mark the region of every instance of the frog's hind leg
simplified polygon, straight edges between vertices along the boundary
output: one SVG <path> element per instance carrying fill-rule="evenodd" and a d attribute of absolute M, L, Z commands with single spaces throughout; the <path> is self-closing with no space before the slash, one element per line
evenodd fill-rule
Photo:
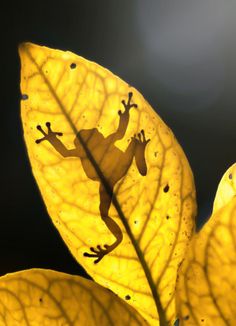
<path fill-rule="evenodd" d="M 131 141 L 123 156 L 122 162 L 120 163 L 123 172 L 122 177 L 126 174 L 132 162 L 133 158 L 135 158 L 136 165 L 140 174 L 144 176 L 147 174 L 147 167 L 145 157 L 145 150 L 146 146 L 150 140 L 151 139 L 146 139 L 144 130 L 141 130 L 141 132 L 137 134 L 133 134 L 135 135 L 131 138 Z"/>
<path fill-rule="evenodd" d="M 109 214 L 109 210 L 112 200 L 113 190 L 112 190 L 108 193 L 104 186 L 101 184 L 99 189 L 100 199 L 100 205 L 99 207 L 102 220 L 103 220 L 107 227 L 117 240 L 111 245 L 104 245 L 103 248 L 99 245 L 96 246 L 98 247 L 91 247 L 90 250 L 93 253 L 84 253 L 84 256 L 87 257 L 96 258 L 94 262 L 95 264 L 99 262 L 103 257 L 115 249 L 121 242 L 123 238 L 123 235 L 121 230 L 119 226 L 108 214 Z"/>
<path fill-rule="evenodd" d="M 145 176 L 147 173 L 147 167 L 145 157 L 145 149 L 147 144 L 150 140 L 151 139 L 146 139 L 144 130 L 140 130 L 142 131 L 137 135 L 137 143 L 135 149 L 135 159 L 138 170 L 141 175 Z"/>

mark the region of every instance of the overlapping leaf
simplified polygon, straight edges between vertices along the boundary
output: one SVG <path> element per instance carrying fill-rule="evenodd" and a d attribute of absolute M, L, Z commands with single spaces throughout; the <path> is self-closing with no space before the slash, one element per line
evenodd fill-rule
<path fill-rule="evenodd" d="M 219 186 L 215 203 L 220 204 L 221 208 L 216 209 L 210 219 L 199 233 L 193 238 L 185 259 L 180 269 L 179 278 L 177 289 L 177 306 L 180 317 L 181 325 L 204 325 L 213 326 L 234 325 L 236 318 L 236 293 L 235 289 L 236 279 L 236 197 L 224 192 L 232 181 L 233 166 L 226 173 L 222 179 Z M 218 200 L 223 198 L 223 201 Z"/>
<path fill-rule="evenodd" d="M 22 101 L 21 108 L 25 139 L 33 171 L 50 216 L 65 242 L 77 260 L 97 282 L 111 289 L 139 311 L 151 323 L 155 324 L 159 317 L 162 324 L 175 319 L 175 288 L 177 271 L 194 227 L 195 205 L 195 191 L 192 173 L 182 150 L 170 130 L 152 109 L 139 92 L 102 67 L 73 54 L 30 44 L 23 44 L 20 48 L 20 53 L 22 65 L 21 78 Z M 114 234 L 119 240 L 120 244 L 96 264 L 97 258 L 88 257 L 104 250 L 115 241 Z M 101 212 L 106 208 L 107 198 L 111 197 L 111 190 L 113 190 L 112 204 L 108 212 L 110 222 L 105 218 L 101 219 Z M 127 162 L 128 153 L 132 142 L 136 142 L 138 150 L 131 161 Z M 110 231 L 104 222 L 108 221 L 114 232 Z M 130 103 L 129 120 L 125 109 Z M 73 154 L 75 145 L 77 149 L 75 157 L 67 157 Z M 98 196 L 102 186 L 103 200 Z M 50 129 L 59 133 L 55 138 Z M 56 139 L 60 139 L 65 146 L 59 145 Z M 49 137 L 54 137 L 52 141 L 45 141 Z M 35 141 L 43 136 L 44 141 Z"/>
<path fill-rule="evenodd" d="M 93 326 L 102 325 L 106 326 L 115 325 L 126 326 L 135 325 L 147 325 L 143 318 L 131 307 L 111 292 L 95 283 L 78 276 L 74 276 L 49 270 L 34 269 L 6 275 L 0 279 L 0 325 L 5 326 L 41 326 L 48 325 L 55 326 L 64 325 L 79 326 L 83 325 Z"/>

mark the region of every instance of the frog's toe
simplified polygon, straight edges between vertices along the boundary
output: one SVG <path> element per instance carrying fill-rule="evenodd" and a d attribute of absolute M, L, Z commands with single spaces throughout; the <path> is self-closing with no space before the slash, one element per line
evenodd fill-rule
<path fill-rule="evenodd" d="M 94 261 L 94 264 L 97 264 L 108 252 L 109 245 L 108 247 L 108 245 L 104 245 L 104 249 L 99 245 L 98 244 L 96 248 L 92 247 L 90 247 L 90 249 L 91 253 L 85 252 L 83 255 L 85 256 L 83 257 L 96 258 Z"/>

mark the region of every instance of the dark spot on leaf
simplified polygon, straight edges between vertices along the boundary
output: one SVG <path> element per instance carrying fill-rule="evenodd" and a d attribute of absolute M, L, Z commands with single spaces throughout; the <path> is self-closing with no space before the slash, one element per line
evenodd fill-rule
<path fill-rule="evenodd" d="M 204 322 L 204 319 L 201 319 L 201 322 Z"/>
<path fill-rule="evenodd" d="M 158 152 L 154 152 L 154 156 L 157 157 Z"/>
<path fill-rule="evenodd" d="M 43 300 L 40 296 L 39 301 L 41 304 L 43 301 Z"/>
<path fill-rule="evenodd" d="M 189 315 L 185 315 L 187 316 L 183 317 L 183 320 L 189 320 Z"/>
<path fill-rule="evenodd" d="M 163 189 L 163 190 L 166 194 L 169 190 L 169 185 L 167 184 Z"/>
<path fill-rule="evenodd" d="M 22 94 L 21 99 L 23 100 L 27 100 L 28 99 L 28 95 L 26 94 Z"/>
<path fill-rule="evenodd" d="M 229 179 L 232 179 L 233 175 L 232 177 L 232 173 L 229 174 Z"/>
<path fill-rule="evenodd" d="M 170 217 L 168 214 L 166 217 L 167 221 Z"/>
<path fill-rule="evenodd" d="M 125 300 L 130 300 L 131 299 L 130 295 L 126 295 L 125 298 Z"/>
<path fill-rule="evenodd" d="M 75 63 L 71 63 L 70 67 L 71 69 L 75 69 L 76 68 L 76 64 Z"/>
<path fill-rule="evenodd" d="M 139 222 L 136 220 L 135 219 L 134 224 L 137 224 Z"/>

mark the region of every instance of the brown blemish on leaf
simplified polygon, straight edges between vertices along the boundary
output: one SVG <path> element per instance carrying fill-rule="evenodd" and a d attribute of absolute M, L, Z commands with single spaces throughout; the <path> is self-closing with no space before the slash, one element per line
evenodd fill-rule
<path fill-rule="evenodd" d="M 71 69 L 75 69 L 77 65 L 75 64 L 77 63 L 71 63 L 70 66 Z"/>
<path fill-rule="evenodd" d="M 28 95 L 26 94 L 22 94 L 21 99 L 24 100 L 28 100 Z"/>
<path fill-rule="evenodd" d="M 169 190 L 169 185 L 167 184 L 163 189 L 163 190 L 166 194 Z M 176 195 L 175 193 L 174 195 Z"/>

